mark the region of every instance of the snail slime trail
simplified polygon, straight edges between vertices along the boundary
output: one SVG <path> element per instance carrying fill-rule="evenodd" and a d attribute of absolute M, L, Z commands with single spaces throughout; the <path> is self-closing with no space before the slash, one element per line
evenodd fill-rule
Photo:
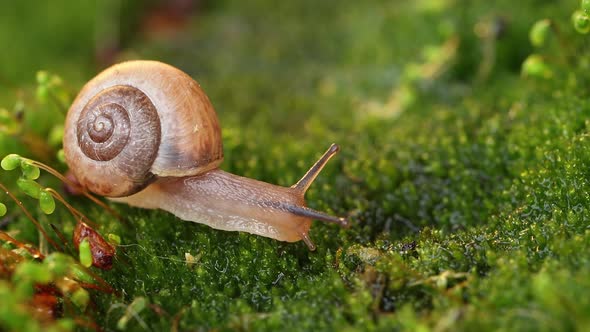
<path fill-rule="evenodd" d="M 180 70 L 169 65 L 154 61 L 131 61 L 115 65 L 105 70 L 85 85 L 70 108 L 66 120 L 64 138 L 64 150 L 67 164 L 82 186 L 95 193 L 138 207 L 167 210 L 182 219 L 205 224 L 217 229 L 232 231 L 241 231 L 290 242 L 303 240 L 312 251 L 316 248 L 309 235 L 312 219 L 348 226 L 348 221 L 306 207 L 304 194 L 325 165 L 338 151 L 339 147 L 333 144 L 299 181 L 291 187 L 283 187 L 227 173 L 218 168 L 223 159 L 221 131 L 217 116 L 211 103 L 197 82 Z"/>

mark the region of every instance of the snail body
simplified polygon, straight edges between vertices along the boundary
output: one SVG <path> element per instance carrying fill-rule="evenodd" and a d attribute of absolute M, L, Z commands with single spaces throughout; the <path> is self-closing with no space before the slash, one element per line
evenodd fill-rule
<path fill-rule="evenodd" d="M 312 218 L 345 225 L 348 221 L 306 208 L 304 193 L 326 163 L 339 149 L 333 144 L 300 181 L 291 187 L 278 186 L 224 172 L 218 168 L 223 159 L 221 131 L 213 106 L 196 81 L 177 68 L 155 61 L 129 61 L 108 68 L 86 84 L 68 111 L 64 133 L 64 151 L 67 163 L 81 185 L 90 191 L 138 207 L 164 209 L 185 220 L 206 224 L 217 229 L 247 232 L 289 242 L 304 240 L 310 249 L 316 248 L 308 236 Z"/>

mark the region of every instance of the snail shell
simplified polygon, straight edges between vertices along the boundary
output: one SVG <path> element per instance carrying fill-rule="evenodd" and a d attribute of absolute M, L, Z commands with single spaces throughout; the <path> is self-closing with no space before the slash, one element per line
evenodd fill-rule
<path fill-rule="evenodd" d="M 95 193 L 110 197 L 128 196 L 139 191 L 159 177 L 196 175 L 218 167 L 223 159 L 223 151 L 220 128 L 216 114 L 208 98 L 197 83 L 185 73 L 171 66 L 155 61 L 133 61 L 119 64 L 104 71 L 86 84 L 71 106 L 67 116 L 64 135 L 64 152 L 68 165 L 77 165 L 71 169 L 82 185 Z"/>

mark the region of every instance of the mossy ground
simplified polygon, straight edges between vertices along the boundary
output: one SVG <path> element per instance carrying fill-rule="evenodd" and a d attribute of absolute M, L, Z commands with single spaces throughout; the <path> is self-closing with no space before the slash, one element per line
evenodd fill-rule
<path fill-rule="evenodd" d="M 292 185 L 333 141 L 339 143 L 343 150 L 325 169 L 306 195 L 310 207 L 349 217 L 353 224 L 349 230 L 315 222 L 311 234 L 319 249 L 310 253 L 303 243 L 289 244 L 251 235 L 219 231 L 197 224 L 181 221 L 167 213 L 112 205 L 130 221 L 124 226 L 100 209 L 74 197 L 69 199 L 101 224 L 100 232 L 120 234 L 122 240 L 114 270 L 100 273 L 122 296 L 94 292 L 91 314 L 100 326 L 113 330 L 131 301 L 142 296 L 153 306 L 142 311 L 126 325 L 129 330 L 196 330 L 223 329 L 282 330 L 538 330 L 557 331 L 590 329 L 590 161 L 588 85 L 589 81 L 588 38 L 575 33 L 569 19 L 578 1 L 370 1 L 284 2 L 277 6 L 261 1 L 227 1 L 204 7 L 183 33 L 172 38 L 130 41 L 128 56 L 161 60 L 182 68 L 199 81 L 217 109 L 223 129 L 225 160 L 223 170 L 281 185 Z M 529 28 L 536 20 L 549 17 L 561 28 L 541 50 L 533 50 L 528 41 Z M 544 53 L 555 73 L 548 79 L 522 78 L 521 63 L 533 51 Z M 38 241 L 28 221 L 18 216 L 6 229 L 20 231 L 19 239 Z M 1 153 L 25 153 L 26 149 L 3 136 Z M 74 223 L 64 214 L 57 222 L 66 234 L 71 233 Z M 185 261 L 186 252 L 197 258 L 192 266 Z M 82 85 L 72 78 L 66 81 L 76 89 Z M 80 62 L 90 79 L 93 71 Z M 60 72 L 48 63 L 44 69 Z"/>

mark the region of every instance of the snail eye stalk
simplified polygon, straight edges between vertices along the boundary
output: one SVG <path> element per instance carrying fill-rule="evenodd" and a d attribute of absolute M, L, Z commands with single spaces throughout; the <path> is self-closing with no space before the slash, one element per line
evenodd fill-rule
<path fill-rule="evenodd" d="M 326 152 L 316 162 L 306 173 L 298 182 L 291 187 L 304 194 L 327 163 L 340 149 L 337 144 L 332 144 Z"/>
<path fill-rule="evenodd" d="M 295 185 L 291 187 L 302 197 L 302 201 L 305 193 L 327 163 L 339 150 L 339 146 L 336 144 L 332 144 L 329 148 Z M 330 223 L 335 223 L 343 227 L 349 227 L 349 221 L 345 218 L 333 216 L 327 214 L 323 212 L 314 210 L 305 206 L 295 205 L 291 205 L 286 206 L 286 210 L 291 213 L 306 218 L 318 220 Z M 310 250 L 315 250 L 316 247 L 307 233 L 303 233 L 301 236 L 303 240 Z"/>

